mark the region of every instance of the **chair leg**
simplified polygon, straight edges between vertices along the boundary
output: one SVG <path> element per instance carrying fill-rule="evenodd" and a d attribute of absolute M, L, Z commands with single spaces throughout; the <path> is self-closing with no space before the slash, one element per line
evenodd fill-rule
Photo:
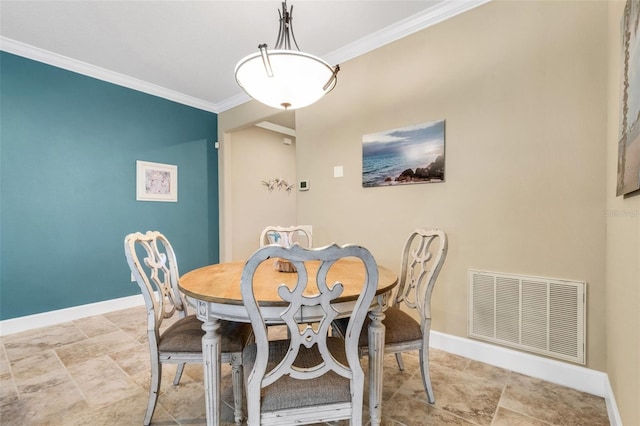
<path fill-rule="evenodd" d="M 156 405 L 158 397 L 160 386 L 162 370 L 162 366 L 157 359 L 151 361 L 151 377 L 149 393 L 149 398 L 148 405 L 143 424 L 147 426 L 150 424 Z"/>
<path fill-rule="evenodd" d="M 404 365 L 401 352 L 396 352 L 395 355 L 398 366 L 400 371 L 404 371 Z"/>
<path fill-rule="evenodd" d="M 242 356 L 238 352 L 231 355 L 232 377 L 232 383 L 234 399 L 234 417 L 236 424 L 241 425 L 243 418 L 242 404 L 243 402 L 243 386 Z"/>
<path fill-rule="evenodd" d="M 429 346 L 430 332 L 431 318 L 426 318 L 423 328 L 423 332 L 422 347 L 420 351 L 420 362 L 423 381 L 427 395 L 428 401 L 431 405 L 435 403 L 435 398 L 430 376 L 429 357 Z"/>
<path fill-rule="evenodd" d="M 422 378 L 428 401 L 431 405 L 435 403 L 435 398 L 430 377 L 430 372 L 428 354 L 428 347 L 421 349 L 419 355 L 420 359 L 420 363 Z"/>
<path fill-rule="evenodd" d="M 176 374 L 174 378 L 173 385 L 176 386 L 179 384 L 184 368 L 186 363 L 181 363 L 177 365 L 177 367 Z"/>

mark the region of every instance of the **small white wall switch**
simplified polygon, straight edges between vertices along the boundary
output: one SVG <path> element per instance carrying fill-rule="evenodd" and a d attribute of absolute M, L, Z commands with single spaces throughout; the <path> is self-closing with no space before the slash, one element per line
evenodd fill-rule
<path fill-rule="evenodd" d="M 288 138 L 284 137 L 286 138 L 283 138 L 283 144 L 288 145 L 292 145 L 292 139 Z"/>
<path fill-rule="evenodd" d="M 334 178 L 343 177 L 343 166 L 334 166 Z"/>
<path fill-rule="evenodd" d="M 218 149 L 219 149 L 219 142 L 215 142 L 214 145 L 215 148 Z"/>
<path fill-rule="evenodd" d="M 309 190 L 309 182 L 306 180 L 301 180 L 299 183 L 298 187 L 300 191 L 305 191 Z"/>

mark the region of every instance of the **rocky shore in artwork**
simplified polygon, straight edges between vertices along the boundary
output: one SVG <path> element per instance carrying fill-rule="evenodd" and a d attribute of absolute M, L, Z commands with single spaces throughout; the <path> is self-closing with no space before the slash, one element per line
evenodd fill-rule
<path fill-rule="evenodd" d="M 394 178 L 388 176 L 385 180 L 385 183 L 406 183 L 429 182 L 439 182 L 444 181 L 444 155 L 440 155 L 430 164 L 424 168 L 417 167 L 415 170 L 411 169 L 406 169 L 398 176 Z"/>

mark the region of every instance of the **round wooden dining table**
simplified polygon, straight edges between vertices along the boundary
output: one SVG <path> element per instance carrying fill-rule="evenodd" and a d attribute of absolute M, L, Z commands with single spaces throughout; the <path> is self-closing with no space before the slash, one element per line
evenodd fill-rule
<path fill-rule="evenodd" d="M 242 301 L 240 285 L 244 262 L 231 262 L 210 265 L 196 269 L 181 276 L 179 287 L 196 308 L 196 314 L 203 323 L 204 334 L 202 340 L 207 426 L 220 425 L 220 406 L 221 346 L 220 348 L 219 319 L 250 323 L 247 312 Z M 399 280 L 394 272 L 378 264 L 379 279 L 377 291 L 369 313 L 371 321 L 368 332 L 369 342 L 369 404 L 371 425 L 379 425 L 381 421 L 382 380 L 384 345 L 384 311 L 393 289 Z M 284 320 L 280 316 L 286 303 L 278 296 L 278 287 L 282 284 L 293 287 L 298 274 L 278 271 L 271 259 L 259 266 L 254 277 L 254 290 L 266 324 L 284 324 Z M 338 261 L 332 266 L 327 278 L 327 282 L 342 282 L 344 289 L 342 295 L 334 301 L 333 307 L 339 312 L 339 317 L 350 316 L 365 279 L 365 269 L 361 261 L 346 258 Z M 301 313 L 300 322 L 313 322 L 321 316 L 323 312 L 310 309 Z M 311 280 L 318 268 L 319 262 L 305 262 Z M 310 283 L 309 291 L 313 292 L 313 283 Z"/>

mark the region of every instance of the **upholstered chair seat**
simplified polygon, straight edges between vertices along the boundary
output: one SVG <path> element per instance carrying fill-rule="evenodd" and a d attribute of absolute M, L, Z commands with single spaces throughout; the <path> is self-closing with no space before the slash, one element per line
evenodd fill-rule
<path fill-rule="evenodd" d="M 203 323 L 193 314 L 179 320 L 173 324 L 162 333 L 160 339 L 158 346 L 159 351 L 164 352 L 185 352 L 202 353 L 202 343 L 201 339 L 205 332 L 201 328 Z M 240 342 L 247 342 L 250 338 L 251 334 L 251 330 L 246 324 L 221 320 L 219 329 L 221 337 L 221 346 L 225 348 L 225 352 L 242 352 L 244 345 Z"/>
<path fill-rule="evenodd" d="M 266 411 L 274 411 L 331 404 L 348 403 L 352 400 L 349 391 L 349 380 L 333 372 L 329 372 L 319 377 L 305 381 L 297 380 L 285 375 L 270 386 L 269 392 L 264 394 L 262 401 L 262 408 Z M 289 342 L 285 340 L 269 341 L 269 359 L 266 370 L 272 370 L 285 355 L 289 349 Z M 318 364 L 322 361 L 322 356 L 315 345 L 309 349 L 302 347 L 294 365 L 300 368 L 311 367 Z M 328 338 L 327 343 L 329 350 L 337 360 L 345 364 L 347 363 L 343 340 L 339 338 Z M 257 351 L 257 344 L 249 344 L 245 349 L 243 353 L 245 380 L 248 380 L 248 376 L 255 362 Z M 309 392 L 309 389 L 323 389 L 323 392 Z"/>

